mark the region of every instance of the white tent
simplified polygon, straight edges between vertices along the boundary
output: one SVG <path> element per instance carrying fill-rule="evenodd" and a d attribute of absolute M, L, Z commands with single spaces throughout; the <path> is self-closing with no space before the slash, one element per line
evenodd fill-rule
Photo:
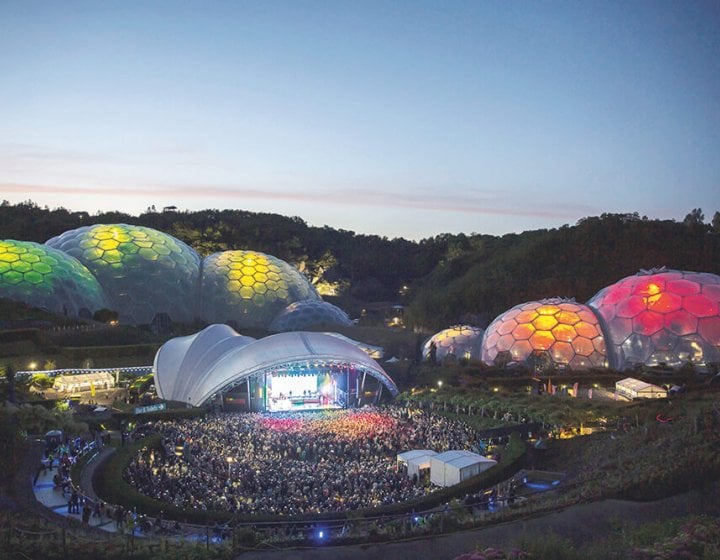
<path fill-rule="evenodd" d="M 437 452 L 430 450 L 410 450 L 397 455 L 397 462 L 406 466 L 408 477 L 412 477 L 414 475 L 419 475 L 420 470 L 430 468 L 430 461 L 431 457 L 436 456 Z"/>
<path fill-rule="evenodd" d="M 616 393 L 631 400 L 638 398 L 667 398 L 667 392 L 664 388 L 633 378 L 626 378 L 616 382 Z"/>
<path fill-rule="evenodd" d="M 88 391 L 93 388 L 100 389 L 108 389 L 115 386 L 115 378 L 108 372 L 93 372 L 93 373 L 70 375 L 60 375 L 55 377 L 53 387 L 56 391 L 70 393 L 84 391 Z"/>
<path fill-rule="evenodd" d="M 497 462 L 481 455 L 467 451 L 456 450 L 452 450 L 434 456 L 430 458 L 430 479 L 433 484 L 445 487 L 457 484 L 494 466 Z"/>

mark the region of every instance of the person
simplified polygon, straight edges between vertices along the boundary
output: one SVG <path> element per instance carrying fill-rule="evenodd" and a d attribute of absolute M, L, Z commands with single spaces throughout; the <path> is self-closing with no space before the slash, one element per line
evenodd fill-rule
<path fill-rule="evenodd" d="M 82 523 L 86 525 L 88 525 L 92 511 L 90 503 L 88 499 L 85 499 L 82 511 Z"/>
<path fill-rule="evenodd" d="M 73 488 L 70 498 L 69 505 L 69 514 L 79 514 L 79 496 L 76 489 Z"/>

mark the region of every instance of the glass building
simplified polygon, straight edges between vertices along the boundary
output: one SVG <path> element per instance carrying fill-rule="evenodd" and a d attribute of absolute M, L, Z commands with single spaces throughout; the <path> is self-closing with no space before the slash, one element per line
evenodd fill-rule
<path fill-rule="evenodd" d="M 118 312 L 120 321 L 132 324 L 150 324 L 157 314 L 165 313 L 175 322 L 191 322 L 197 315 L 196 306 L 200 259 L 196 252 L 181 241 L 167 234 L 147 227 L 123 224 L 103 225 L 99 224 L 68 231 L 46 242 L 47 246 L 60 250 L 76 258 L 88 268 L 95 276 L 107 295 L 110 307 Z"/>
<path fill-rule="evenodd" d="M 316 300 L 306 300 L 293 303 L 289 305 L 277 315 L 270 325 L 269 330 L 276 332 L 295 331 L 322 327 L 351 326 L 351 321 L 346 313 L 338 307 L 328 302 Z"/>
<path fill-rule="evenodd" d="M 456 325 L 436 333 L 424 342 L 422 348 L 422 357 L 425 361 L 430 360 L 433 346 L 435 347 L 435 357 L 436 361 L 441 362 L 449 356 L 451 356 L 459 360 L 479 360 L 481 357 L 481 349 L 484 332 L 481 328 L 468 325 Z"/>
<path fill-rule="evenodd" d="M 506 364 L 510 362 L 527 363 L 534 366 L 570 367 L 574 369 L 583 369 L 591 367 L 607 367 L 606 345 L 601 326 L 593 310 L 583 304 L 560 298 L 553 298 L 519 304 L 496 318 L 486 330 L 482 346 L 482 360 L 489 364 Z"/>
<path fill-rule="evenodd" d="M 600 291 L 589 300 L 588 305 L 595 309 L 603 322 L 608 337 L 611 342 L 609 346 L 612 367 L 623 370 L 638 364 L 653 366 L 662 365 L 677 367 L 687 363 L 698 365 L 720 362 L 720 276 L 712 274 L 660 269 L 652 269 L 627 277 Z"/>
<path fill-rule="evenodd" d="M 306 300 L 320 300 L 320 297 L 306 278 L 296 269 L 286 262 L 273 256 L 254 251 L 232 250 L 213 254 L 205 258 L 202 264 L 202 270 L 200 294 L 202 319 L 210 323 L 229 323 L 241 328 L 255 327 L 268 328 L 275 317 L 291 303 Z"/>
<path fill-rule="evenodd" d="M 2 240 L 0 244 L 0 297 L 18 301 L 62 315 L 91 317 L 94 312 L 107 306 L 102 288 L 92 273 L 75 258 L 56 249 L 33 242 L 9 240 Z"/>

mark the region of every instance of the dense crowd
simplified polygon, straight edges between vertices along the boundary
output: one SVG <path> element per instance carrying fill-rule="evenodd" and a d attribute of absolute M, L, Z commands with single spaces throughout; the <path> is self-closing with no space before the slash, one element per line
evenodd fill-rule
<path fill-rule="evenodd" d="M 125 473 L 126 478 L 143 494 L 187 508 L 224 510 L 246 514 L 259 513 L 282 515 L 351 510 L 408 500 L 433 491 L 429 487 L 416 484 L 397 468 L 396 453 L 421 448 L 440 452 L 452 449 L 473 449 L 476 439 L 473 430 L 466 425 L 429 412 L 390 407 L 384 408 L 365 407 L 357 410 L 263 414 L 259 413 L 237 414 L 221 413 L 208 418 L 154 423 L 150 427 L 163 436 L 163 450 L 143 449 L 132 461 Z M 176 454 L 179 444 L 184 451 Z"/>

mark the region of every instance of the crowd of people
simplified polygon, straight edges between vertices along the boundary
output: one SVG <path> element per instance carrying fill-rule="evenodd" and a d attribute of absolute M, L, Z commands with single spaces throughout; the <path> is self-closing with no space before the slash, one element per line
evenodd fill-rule
<path fill-rule="evenodd" d="M 421 448 L 440 452 L 452 449 L 473 449 L 476 443 L 475 432 L 466 425 L 426 411 L 397 408 L 365 407 L 357 410 L 339 410 L 318 412 L 260 413 L 220 413 L 205 419 L 154 422 L 150 427 L 162 435 L 163 449 L 144 449 L 135 456 L 125 472 L 125 478 L 143 494 L 172 503 L 178 507 L 229 511 L 244 514 L 262 514 L 285 515 L 352 510 L 409 500 L 432 491 L 430 487 L 416 484 L 396 465 L 398 452 Z"/>

